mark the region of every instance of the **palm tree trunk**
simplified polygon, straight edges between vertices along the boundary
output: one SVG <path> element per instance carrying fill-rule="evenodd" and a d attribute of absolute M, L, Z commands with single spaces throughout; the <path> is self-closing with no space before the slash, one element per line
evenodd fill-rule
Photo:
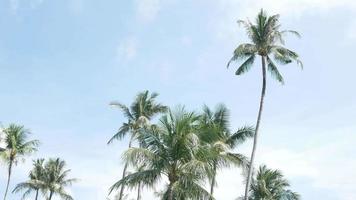
<path fill-rule="evenodd" d="M 8 170 L 8 175 L 7 184 L 4 196 L 4 200 L 6 200 L 7 195 L 9 187 L 11 175 L 13 162 L 10 158 Z"/>
<path fill-rule="evenodd" d="M 138 185 L 137 196 L 137 200 L 141 200 L 141 181 Z"/>
<path fill-rule="evenodd" d="M 175 183 L 171 182 L 170 182 L 168 190 L 169 194 L 168 192 L 168 200 L 173 200 L 173 184 Z"/>
<path fill-rule="evenodd" d="M 210 200 L 214 199 L 213 198 L 214 189 L 216 182 L 216 173 L 217 167 L 216 163 L 214 163 L 213 174 L 212 181 L 211 181 L 210 196 Z"/>
<path fill-rule="evenodd" d="M 246 183 L 245 190 L 244 200 L 248 200 L 248 195 L 250 187 L 251 177 L 252 179 L 253 166 L 256 150 L 257 147 L 258 133 L 260 123 L 262 114 L 264 100 L 266 88 L 266 65 L 265 56 L 261 56 L 262 62 L 262 76 L 263 74 L 262 88 L 260 100 L 259 110 L 256 124 L 255 131 L 254 139 L 253 143 L 253 147 L 251 155 L 249 171 L 248 170 L 248 175 Z"/>
<path fill-rule="evenodd" d="M 39 199 L 38 198 L 39 190 L 37 188 L 36 193 L 35 200 Z"/>
<path fill-rule="evenodd" d="M 123 198 L 123 194 L 125 187 L 126 186 L 122 184 L 120 190 L 119 196 L 119 200 L 122 200 Z M 122 179 L 126 176 L 126 172 L 128 167 L 128 163 L 126 162 L 124 166 L 124 167 L 122 175 Z M 132 146 L 133 138 L 133 134 L 130 139 L 128 148 L 131 148 Z"/>
<path fill-rule="evenodd" d="M 53 191 L 50 191 L 49 199 L 47 200 L 51 200 L 53 195 Z"/>

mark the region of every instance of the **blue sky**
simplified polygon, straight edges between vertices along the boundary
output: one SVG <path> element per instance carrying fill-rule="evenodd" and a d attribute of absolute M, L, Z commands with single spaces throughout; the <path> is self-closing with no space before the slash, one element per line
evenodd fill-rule
<path fill-rule="evenodd" d="M 287 83 L 282 86 L 269 78 L 257 159 L 257 163 L 264 163 L 271 167 L 281 169 L 291 181 L 293 189 L 302 195 L 303 199 L 346 200 L 356 200 L 356 162 L 354 158 L 356 150 L 356 106 L 354 53 L 356 45 L 356 3 L 352 0 L 253 0 L 249 1 L 227 0 L 143 0 L 123 1 L 65 0 L 61 1 L 41 0 L 2 0 L 0 5 L 0 120 L 4 126 L 12 122 L 23 124 L 33 132 L 33 138 L 41 140 L 42 144 L 38 153 L 14 169 L 13 185 L 25 179 L 33 157 L 61 157 L 67 161 L 73 176 L 81 180 L 70 189 L 75 199 L 102 200 L 106 198 L 108 187 L 119 178 L 121 171 L 120 155 L 127 145 L 126 140 L 107 147 L 106 142 L 125 119 L 118 111 L 108 106 L 109 101 L 116 100 L 129 104 L 136 93 L 146 89 L 160 93 L 159 101 L 171 106 L 182 104 L 193 110 L 199 110 L 203 104 L 213 106 L 218 103 L 225 103 L 231 110 L 232 127 L 236 129 L 240 126 L 255 123 L 261 82 L 259 63 L 244 77 L 234 77 L 234 68 L 226 69 L 226 64 L 237 44 L 247 40 L 242 29 L 237 26 L 236 19 L 252 18 L 262 6 L 271 14 L 280 13 L 284 28 L 298 30 L 303 34 L 302 39 L 288 38 L 287 46 L 299 52 L 306 68 L 301 71 L 296 65 L 280 66 Z M 231 169 L 222 172 L 218 179 L 217 200 L 232 200 L 242 194 L 243 185 L 239 170 Z M 5 165 L 0 166 L 0 194 L 3 194 L 5 179 Z M 252 146 L 248 143 L 239 148 L 239 152 L 249 153 Z M 152 192 L 145 191 L 145 200 L 154 199 Z M 14 195 L 9 199 L 18 200 L 18 196 Z"/>

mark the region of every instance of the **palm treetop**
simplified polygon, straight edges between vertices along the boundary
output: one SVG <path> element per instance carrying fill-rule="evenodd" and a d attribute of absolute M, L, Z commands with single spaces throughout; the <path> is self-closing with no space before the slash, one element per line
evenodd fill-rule
<path fill-rule="evenodd" d="M 4 135 L 5 150 L 4 151 L 0 153 L 2 158 L 6 162 L 13 162 L 13 164 L 16 164 L 21 157 L 22 159 L 22 156 L 26 156 L 36 151 L 39 144 L 39 140 L 32 140 L 28 141 L 28 135 L 32 133 L 23 126 L 22 126 L 14 124 L 10 124 L 8 127 L 3 129 Z"/>
<path fill-rule="evenodd" d="M 29 180 L 26 181 L 18 184 L 16 186 L 12 192 L 17 193 L 23 190 L 26 190 L 23 194 L 22 199 L 25 199 L 31 192 L 35 192 L 36 194 L 35 200 L 37 200 L 39 195 L 40 189 L 43 189 L 45 184 L 43 180 L 45 174 L 44 167 L 44 159 L 35 159 L 37 160 L 33 160 L 33 168 L 30 172 L 28 178 L 29 176 Z"/>
<path fill-rule="evenodd" d="M 112 143 L 115 139 L 122 139 L 130 131 L 137 130 L 144 125 L 148 124 L 150 119 L 159 113 L 163 113 L 167 111 L 168 107 L 156 102 L 156 98 L 158 97 L 158 93 L 154 92 L 150 94 L 148 90 L 138 93 L 134 101 L 129 107 L 119 102 L 111 102 L 110 105 L 117 107 L 122 111 L 124 115 L 127 119 L 127 122 L 124 122 L 115 135 L 110 139 L 108 143 Z"/>
<path fill-rule="evenodd" d="M 135 166 L 145 165 L 144 170 L 133 173 L 128 175 L 117 182 L 110 188 L 110 192 L 118 188 L 122 185 L 126 185 L 130 187 L 136 187 L 140 183 L 147 187 L 153 187 L 163 176 L 167 178 L 168 182 L 165 188 L 161 194 L 162 198 L 171 200 L 176 199 L 209 199 L 210 195 L 204 188 L 200 186 L 203 180 L 206 176 L 203 163 L 197 159 L 196 155 L 199 150 L 199 139 L 197 133 L 199 115 L 192 112 L 187 112 L 184 108 L 180 108 L 173 112 L 171 110 L 165 115 L 161 117 L 159 125 L 152 126 L 145 129 L 140 129 L 137 135 L 137 139 L 140 143 L 140 147 L 133 147 L 127 150 L 124 154 L 124 158 L 130 165 Z"/>
<path fill-rule="evenodd" d="M 288 64 L 294 61 L 303 68 L 303 63 L 299 60 L 299 55 L 295 52 L 285 47 L 285 43 L 284 36 L 288 33 L 295 35 L 300 38 L 300 34 L 296 31 L 292 30 L 281 30 L 281 25 L 279 22 L 279 16 L 278 14 L 270 16 L 267 16 L 267 14 L 262 8 L 258 15 L 254 24 L 248 20 L 238 20 L 239 24 L 244 26 L 248 37 L 250 39 L 250 43 L 244 43 L 239 45 L 235 50 L 232 57 L 228 63 L 227 67 L 230 67 L 231 62 L 236 61 L 243 60 L 242 64 L 240 65 L 235 73 L 237 75 L 241 75 L 249 71 L 253 64 L 257 55 L 264 57 L 267 60 L 268 70 L 272 76 L 274 78 L 278 81 L 283 84 L 284 82 L 283 76 L 280 73 L 274 61 L 278 63 L 283 65 Z"/>
<path fill-rule="evenodd" d="M 300 196 L 298 193 L 294 192 L 289 189 L 290 185 L 287 179 L 286 180 L 280 170 L 275 170 L 267 168 L 265 165 L 261 165 L 257 173 L 256 178 L 253 179 L 250 191 L 251 194 L 249 199 L 252 200 L 273 199 L 276 200 L 299 200 Z"/>
<path fill-rule="evenodd" d="M 44 184 L 44 190 L 49 193 L 49 195 L 48 200 L 50 200 L 51 199 L 53 195 L 57 195 L 66 200 L 72 200 L 73 198 L 65 191 L 65 187 L 71 186 L 73 183 L 77 181 L 77 179 L 72 178 L 68 178 L 69 174 L 71 170 L 70 169 L 66 169 L 66 165 L 65 161 L 64 161 L 59 158 L 55 158 L 57 159 L 50 159 L 46 162 L 45 167 L 45 172 L 43 180 Z"/>

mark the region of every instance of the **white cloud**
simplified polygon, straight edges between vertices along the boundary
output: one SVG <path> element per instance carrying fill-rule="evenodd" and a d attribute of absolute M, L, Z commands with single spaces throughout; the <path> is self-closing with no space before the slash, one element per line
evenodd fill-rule
<path fill-rule="evenodd" d="M 138 45 L 138 41 L 136 38 L 132 37 L 130 37 L 120 42 L 116 50 L 116 57 L 119 62 L 128 62 L 135 58 L 137 54 Z"/>
<path fill-rule="evenodd" d="M 155 19 L 161 8 L 161 1 L 159 0 L 137 0 L 137 16 L 139 20 L 146 23 L 151 22 Z"/>

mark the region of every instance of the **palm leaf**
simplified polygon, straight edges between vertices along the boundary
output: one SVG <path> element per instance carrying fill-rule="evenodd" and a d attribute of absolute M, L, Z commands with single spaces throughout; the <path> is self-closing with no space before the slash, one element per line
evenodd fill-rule
<path fill-rule="evenodd" d="M 267 56 L 268 71 L 270 72 L 271 76 L 281 83 L 284 84 L 284 80 L 283 77 L 278 70 L 276 66 L 271 59 Z"/>
<path fill-rule="evenodd" d="M 255 55 L 251 55 L 245 62 L 241 64 L 241 65 L 237 70 L 235 73 L 237 75 L 241 75 L 249 71 L 251 67 L 254 62 L 255 58 Z"/>

